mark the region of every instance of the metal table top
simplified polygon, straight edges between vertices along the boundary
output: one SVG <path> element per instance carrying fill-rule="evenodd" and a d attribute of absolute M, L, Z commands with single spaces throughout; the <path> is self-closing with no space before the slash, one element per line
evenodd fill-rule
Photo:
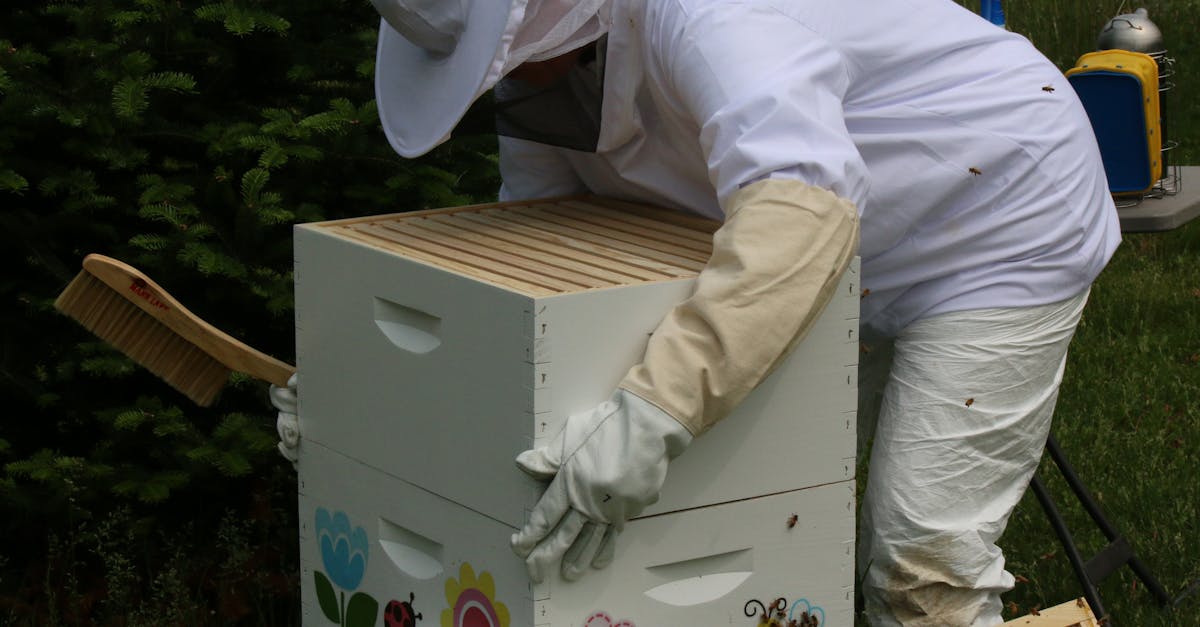
<path fill-rule="evenodd" d="M 1117 209 L 1122 231 L 1130 233 L 1167 231 L 1179 227 L 1200 215 L 1200 166 L 1181 166 L 1180 191 L 1172 196 L 1144 199 L 1135 206 Z"/>

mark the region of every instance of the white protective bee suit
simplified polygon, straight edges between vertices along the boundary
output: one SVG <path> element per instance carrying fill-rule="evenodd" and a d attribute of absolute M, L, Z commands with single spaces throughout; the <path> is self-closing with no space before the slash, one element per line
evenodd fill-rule
<path fill-rule="evenodd" d="M 383 17 L 376 77 L 380 114 L 390 142 L 402 154 L 415 157 L 444 140 L 471 101 L 519 64 L 589 45 L 597 50 L 567 78 L 583 87 L 556 92 L 505 81 L 496 86 L 504 200 L 587 192 L 666 206 L 725 220 L 693 296 L 668 314 L 610 401 L 569 421 L 554 445 L 522 454 L 517 463 L 527 471 L 553 480 L 529 524 L 512 540 L 536 580 L 559 561 L 569 579 L 605 564 L 620 525 L 655 499 L 669 460 L 737 404 L 805 333 L 854 253 L 862 256 L 863 298 L 862 433 L 875 433 L 858 560 L 868 616 L 875 625 L 989 625 L 1000 623 L 1000 594 L 1014 583 L 995 544 L 1040 459 L 1070 339 L 1092 283 L 1119 243 L 1118 223 L 1087 117 L 1061 73 L 1020 36 L 998 29 L 948 0 L 540 0 L 463 0 L 375 0 Z M 490 20 L 497 34 L 474 55 L 490 55 L 455 97 L 423 100 L 421 75 L 393 69 L 422 48 L 431 82 L 446 71 L 439 55 L 465 54 L 466 32 Z M 543 95 L 561 112 L 576 98 L 577 120 L 539 138 L 536 105 Z M 533 106 L 525 124 L 505 119 L 505 113 Z M 463 4 L 474 20 L 444 20 Z"/>

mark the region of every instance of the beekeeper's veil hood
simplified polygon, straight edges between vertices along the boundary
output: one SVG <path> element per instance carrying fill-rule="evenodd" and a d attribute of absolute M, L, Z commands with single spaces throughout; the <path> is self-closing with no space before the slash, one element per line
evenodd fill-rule
<path fill-rule="evenodd" d="M 376 61 L 376 97 L 383 128 L 393 148 L 404 157 L 420 156 L 445 140 L 472 103 L 511 70 L 524 62 L 546 60 L 595 41 L 608 30 L 611 0 L 371 0 L 382 18 Z"/>

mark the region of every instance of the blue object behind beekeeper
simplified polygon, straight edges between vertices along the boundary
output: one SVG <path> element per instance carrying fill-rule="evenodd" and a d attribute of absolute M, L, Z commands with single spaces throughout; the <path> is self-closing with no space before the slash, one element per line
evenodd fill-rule
<path fill-rule="evenodd" d="M 1006 27 L 1005 18 L 1001 0 L 981 0 L 980 7 L 980 14 L 983 18 L 1000 27 Z"/>

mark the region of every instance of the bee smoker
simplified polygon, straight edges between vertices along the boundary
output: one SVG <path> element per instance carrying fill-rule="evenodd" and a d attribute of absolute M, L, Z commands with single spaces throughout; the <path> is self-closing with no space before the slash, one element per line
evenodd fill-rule
<path fill-rule="evenodd" d="M 1109 20 L 1100 32 L 1097 42 L 1097 50 L 1119 49 L 1147 54 L 1156 61 L 1159 77 L 1159 88 L 1160 130 L 1162 142 L 1162 167 L 1163 177 L 1146 196 L 1155 197 L 1174 195 L 1180 190 L 1180 166 L 1169 162 L 1169 152 L 1179 145 L 1178 141 L 1170 139 L 1168 133 L 1168 94 L 1174 90 L 1173 80 L 1175 59 L 1168 56 L 1161 30 L 1151 21 L 1145 8 L 1139 8 L 1134 12 L 1116 16 Z"/>

